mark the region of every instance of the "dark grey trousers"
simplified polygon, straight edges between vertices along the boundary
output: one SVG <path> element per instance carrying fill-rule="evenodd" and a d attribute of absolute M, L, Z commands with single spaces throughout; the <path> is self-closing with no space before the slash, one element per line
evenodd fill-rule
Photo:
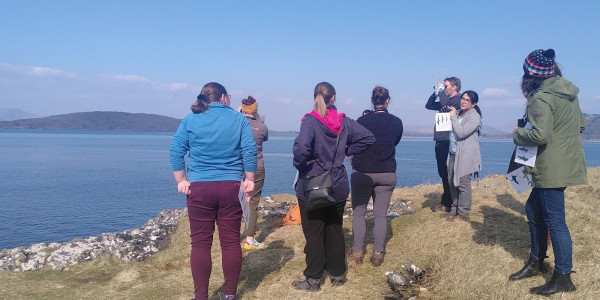
<path fill-rule="evenodd" d="M 385 239 L 387 232 L 387 213 L 392 193 L 396 185 L 397 178 L 395 173 L 369 173 L 353 172 L 351 175 L 351 197 L 353 212 L 352 226 L 353 238 L 353 247 L 355 251 L 364 251 L 364 242 L 366 234 L 366 223 L 365 218 L 367 210 L 367 206 L 371 197 L 373 198 L 373 211 L 374 217 L 373 238 L 374 242 L 373 249 L 378 252 L 384 252 Z"/>
<path fill-rule="evenodd" d="M 450 189 L 450 193 L 452 198 L 451 214 L 457 214 L 462 216 L 469 217 L 471 209 L 471 174 L 460 177 L 459 182 L 459 186 L 454 186 L 453 180 L 454 174 L 454 167 L 455 155 L 451 154 L 449 156 L 448 172 L 448 176 Z"/>

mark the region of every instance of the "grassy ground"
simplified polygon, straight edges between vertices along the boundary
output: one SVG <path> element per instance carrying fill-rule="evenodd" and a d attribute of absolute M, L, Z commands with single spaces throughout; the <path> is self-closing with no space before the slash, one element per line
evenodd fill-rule
<path fill-rule="evenodd" d="M 261 219 L 258 240 L 264 240 L 269 247 L 261 251 L 245 252 L 238 292 L 241 299 L 407 299 L 414 294 L 419 299 L 540 299 L 527 293 L 530 287 L 543 284 L 550 277 L 551 273 L 515 282 L 508 282 L 507 276 L 521 268 L 529 253 L 529 234 L 523 207 L 528 193 L 517 195 L 503 176 L 490 176 L 480 182 L 479 186 L 473 183 L 473 208 L 470 222 L 446 222 L 430 211 L 429 206 L 437 204 L 441 191 L 440 185 L 426 185 L 395 190 L 392 199 L 409 199 L 417 213 L 390 219 L 385 261 L 379 268 L 371 267 L 367 256 L 363 265 L 349 265 L 348 281 L 343 287 L 333 288 L 327 281 L 320 292 L 310 293 L 295 290 L 290 285 L 293 280 L 301 279 L 304 266 L 304 240 L 300 226 L 284 226 L 272 219 Z M 75 266 L 63 271 L 46 270 L 22 273 L 0 272 L 0 299 L 190 299 L 193 295 L 193 287 L 189 265 L 189 224 L 185 218 L 176 234 L 171 248 L 139 263 L 125 263 L 117 259 L 107 258 Z M 600 168 L 589 169 L 589 184 L 566 189 L 567 220 L 574 242 L 574 273 L 571 277 L 578 288 L 576 292 L 555 295 L 551 298 L 570 299 L 600 299 L 600 253 L 596 250 L 600 242 L 600 215 L 598 208 L 600 197 Z M 426 278 L 409 290 L 393 292 L 386 283 L 384 272 L 398 269 L 405 261 L 410 261 L 425 270 Z M 216 238 L 213 247 L 213 270 L 210 289 L 213 299 L 218 299 L 223 283 L 218 242 Z M 344 225 L 348 246 L 351 242 L 351 219 L 347 218 Z M 292 201 L 292 195 L 274 195 L 274 201 Z M 553 266 L 553 255 L 550 250 L 549 267 Z M 372 250 L 372 240 L 368 240 L 367 252 Z"/>

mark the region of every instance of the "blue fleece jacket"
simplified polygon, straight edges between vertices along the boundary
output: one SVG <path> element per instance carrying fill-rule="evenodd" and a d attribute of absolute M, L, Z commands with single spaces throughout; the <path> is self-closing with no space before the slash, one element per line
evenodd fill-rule
<path fill-rule="evenodd" d="M 237 181 L 242 180 L 244 171 L 255 172 L 257 165 L 257 152 L 251 126 L 245 116 L 226 105 L 212 102 L 208 110 L 202 113 L 189 115 L 184 118 L 174 136 L 170 149 L 170 159 L 173 171 L 185 170 L 185 155 L 189 153 L 186 175 L 189 182 L 223 181 L 233 180 Z"/>

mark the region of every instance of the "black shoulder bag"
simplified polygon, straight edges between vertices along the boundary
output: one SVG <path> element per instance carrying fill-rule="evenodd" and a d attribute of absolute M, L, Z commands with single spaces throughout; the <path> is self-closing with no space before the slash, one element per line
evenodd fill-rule
<path fill-rule="evenodd" d="M 307 212 L 334 205 L 338 202 L 333 198 L 334 192 L 331 176 L 331 171 L 334 164 L 340 137 L 341 131 L 337 134 L 336 145 L 334 151 L 332 166 L 322 174 L 314 176 L 305 176 L 303 179 L 302 186 L 305 199 L 305 207 Z"/>

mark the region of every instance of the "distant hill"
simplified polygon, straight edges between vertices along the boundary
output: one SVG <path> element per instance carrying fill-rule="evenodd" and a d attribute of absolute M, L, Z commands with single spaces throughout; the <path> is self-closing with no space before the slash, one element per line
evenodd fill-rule
<path fill-rule="evenodd" d="M 582 135 L 583 139 L 590 140 L 600 140 L 600 114 L 586 114 L 584 113 L 586 128 Z"/>
<path fill-rule="evenodd" d="M 39 117 L 39 116 L 19 109 L 9 108 L 1 108 L 0 106 L 0 121 L 9 121 L 21 119 L 32 118 Z"/>
<path fill-rule="evenodd" d="M 0 128 L 31 129 L 79 130 L 119 131 L 158 132 L 175 132 L 182 120 L 174 118 L 154 114 L 115 112 L 94 111 L 96 112 L 85 112 L 57 115 L 40 118 L 33 118 L 8 121 L 0 121 Z"/>

